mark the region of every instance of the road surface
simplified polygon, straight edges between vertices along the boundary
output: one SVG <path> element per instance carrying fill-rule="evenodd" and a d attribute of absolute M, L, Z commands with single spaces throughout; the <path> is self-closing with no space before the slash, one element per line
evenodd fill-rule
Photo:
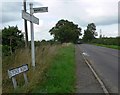
<path fill-rule="evenodd" d="M 118 55 L 118 50 L 107 48 L 93 45 L 85 44 L 79 44 L 78 46 L 84 55 L 90 62 L 93 67 L 99 76 L 105 84 L 108 89 L 111 93 L 118 93 L 118 80 L 119 82 L 118 77 L 118 58 L 120 58 Z"/>
<path fill-rule="evenodd" d="M 102 88 L 99 83 L 94 76 L 87 64 L 84 59 L 82 55 L 82 53 L 79 47 L 76 45 L 75 48 L 76 63 L 76 80 L 77 78 L 76 83 L 76 93 L 82 93 L 80 94 L 84 93 L 88 94 L 86 93 L 91 93 L 91 94 L 92 95 L 92 93 L 94 93 L 101 95 L 106 95 L 102 93 L 104 93 L 102 89 Z"/>

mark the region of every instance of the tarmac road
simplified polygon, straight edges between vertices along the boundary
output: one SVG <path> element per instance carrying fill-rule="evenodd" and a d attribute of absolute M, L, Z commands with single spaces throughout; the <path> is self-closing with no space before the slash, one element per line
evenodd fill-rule
<path fill-rule="evenodd" d="M 105 84 L 108 89 L 111 93 L 118 93 L 118 82 L 119 80 L 120 81 L 119 79 L 118 81 L 118 58 L 120 59 L 120 56 L 118 56 L 118 50 L 107 48 L 93 45 L 85 44 L 79 44 L 78 46 L 82 51 L 84 55 L 90 62 L 93 67 L 99 76 Z"/>

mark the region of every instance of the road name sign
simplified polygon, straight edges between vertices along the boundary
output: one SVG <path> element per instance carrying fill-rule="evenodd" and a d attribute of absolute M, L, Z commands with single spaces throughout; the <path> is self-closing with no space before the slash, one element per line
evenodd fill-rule
<path fill-rule="evenodd" d="M 30 15 L 30 14 L 22 10 L 22 18 L 26 20 L 33 22 L 31 23 L 39 24 L 39 19 L 34 16 L 35 15 Z"/>
<path fill-rule="evenodd" d="M 42 12 L 40 13 L 44 12 L 48 12 L 48 7 L 41 7 L 37 8 L 33 8 L 34 12 L 35 13 L 37 13 Z"/>
<path fill-rule="evenodd" d="M 17 87 L 17 82 L 15 76 L 21 73 L 23 73 L 24 78 L 26 86 L 28 83 L 28 79 L 27 78 L 26 71 L 30 70 L 28 68 L 28 64 L 25 64 L 23 65 L 22 66 L 11 69 L 8 70 L 9 79 L 10 78 L 12 78 L 12 80 L 14 88 L 15 90 Z"/>
<path fill-rule="evenodd" d="M 13 77 L 21 73 L 25 72 L 29 70 L 28 68 L 28 64 L 25 64 L 19 67 L 8 70 L 8 72 L 9 78 Z"/>

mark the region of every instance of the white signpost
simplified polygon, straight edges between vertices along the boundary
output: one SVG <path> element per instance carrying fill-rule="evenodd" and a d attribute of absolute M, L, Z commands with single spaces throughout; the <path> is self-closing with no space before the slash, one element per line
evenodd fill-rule
<path fill-rule="evenodd" d="M 15 88 L 17 87 L 17 83 L 15 77 L 17 75 L 23 73 L 25 82 L 26 85 L 28 82 L 27 77 L 25 72 L 29 70 L 28 67 L 28 66 L 29 65 L 26 64 L 22 65 L 22 66 L 11 69 L 8 70 L 8 71 L 9 78 L 12 78 L 12 80 L 14 88 Z"/>
<path fill-rule="evenodd" d="M 24 11 L 22 11 L 22 18 L 27 20 L 30 21 L 30 25 L 31 35 L 31 51 L 32 55 L 31 53 L 32 59 L 32 66 L 35 67 L 35 56 L 34 43 L 34 32 L 33 23 L 38 24 L 39 24 L 39 19 L 34 16 L 33 13 L 38 13 L 39 12 L 43 13 L 44 12 L 48 12 L 48 7 L 45 7 L 33 8 L 33 4 L 31 2 L 30 4 L 30 14 Z"/>

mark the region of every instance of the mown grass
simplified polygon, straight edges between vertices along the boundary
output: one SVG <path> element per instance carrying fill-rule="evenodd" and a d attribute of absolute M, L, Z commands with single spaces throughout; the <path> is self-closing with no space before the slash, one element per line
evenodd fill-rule
<path fill-rule="evenodd" d="M 68 45 L 64 45 L 61 47 L 60 47 L 58 52 L 55 57 L 52 61 L 50 68 L 48 70 L 45 75 L 44 80 L 42 83 L 43 84 L 38 84 L 34 90 L 33 89 L 32 93 L 70 93 L 75 92 L 75 78 L 76 80 L 75 73 L 75 52 L 74 45 L 72 44 Z"/>
<path fill-rule="evenodd" d="M 120 50 L 120 46 L 114 45 L 109 45 L 97 44 L 93 44 L 95 45 L 105 47 L 109 48 L 116 49 Z"/>

